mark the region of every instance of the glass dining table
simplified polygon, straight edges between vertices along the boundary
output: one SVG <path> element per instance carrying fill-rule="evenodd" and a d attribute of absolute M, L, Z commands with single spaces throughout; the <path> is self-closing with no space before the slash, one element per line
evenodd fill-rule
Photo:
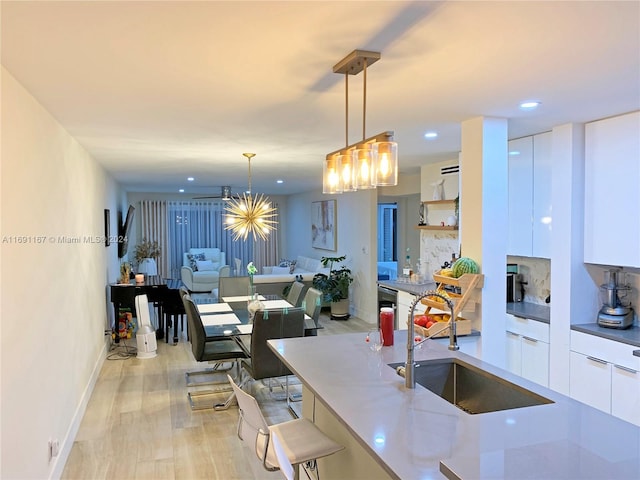
<path fill-rule="evenodd" d="M 252 318 L 249 312 L 247 296 L 236 296 L 232 297 L 223 297 L 219 303 L 208 303 L 196 302 L 205 330 L 207 338 L 213 338 L 227 336 L 237 337 L 243 335 L 250 335 L 253 327 Z M 285 300 L 276 295 L 260 295 L 259 298 L 265 310 L 295 308 Z M 314 335 L 318 328 L 312 318 L 305 314 L 304 318 L 305 326 L 305 336 Z"/>
<path fill-rule="evenodd" d="M 252 317 L 249 312 L 247 295 L 236 297 L 223 297 L 219 303 L 196 303 L 201 318 L 204 326 L 207 339 L 225 337 L 232 337 L 248 354 L 250 350 L 250 343 L 249 339 L 253 328 Z M 287 301 L 276 295 L 260 295 L 259 298 L 265 310 L 295 308 Z M 315 335 L 318 328 L 312 318 L 305 314 L 304 318 L 305 326 L 305 336 Z M 214 405 L 214 410 L 226 410 L 234 401 L 235 395 L 231 394 L 225 401 Z"/>

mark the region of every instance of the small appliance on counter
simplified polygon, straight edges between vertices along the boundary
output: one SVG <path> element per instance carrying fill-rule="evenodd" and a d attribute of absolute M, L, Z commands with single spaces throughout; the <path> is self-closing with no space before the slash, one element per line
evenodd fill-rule
<path fill-rule="evenodd" d="M 506 287 L 507 293 L 507 303 L 516 302 L 522 302 L 524 298 L 524 288 L 522 279 L 522 275 L 518 273 L 518 264 L 507 264 L 507 278 L 506 276 L 507 283 Z"/>
<path fill-rule="evenodd" d="M 597 321 L 598 325 L 602 327 L 622 329 L 632 326 L 634 314 L 629 301 L 625 299 L 629 294 L 631 290 L 626 281 L 626 274 L 619 269 L 611 269 L 605 273 L 605 283 L 600 286 L 600 295 L 603 305 L 598 314 Z"/>

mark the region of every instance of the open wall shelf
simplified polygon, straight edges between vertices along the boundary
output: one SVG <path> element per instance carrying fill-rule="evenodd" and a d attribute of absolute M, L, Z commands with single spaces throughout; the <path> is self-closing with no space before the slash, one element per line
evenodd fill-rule
<path fill-rule="evenodd" d="M 433 230 L 452 231 L 456 231 L 458 230 L 458 226 L 451 226 L 429 225 L 418 225 L 414 228 L 421 230 Z"/>

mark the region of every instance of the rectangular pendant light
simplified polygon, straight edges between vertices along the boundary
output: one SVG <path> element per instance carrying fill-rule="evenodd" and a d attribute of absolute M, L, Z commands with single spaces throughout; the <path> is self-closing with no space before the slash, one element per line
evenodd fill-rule
<path fill-rule="evenodd" d="M 345 75 L 345 137 L 348 143 L 349 134 L 348 93 L 348 77 L 364 71 L 363 106 L 363 140 L 356 144 L 348 145 L 327 155 L 323 167 L 323 193 L 328 194 L 355 191 L 359 189 L 369 189 L 378 186 L 397 186 L 398 172 L 397 144 L 393 140 L 393 132 L 389 131 L 381 133 L 365 140 L 366 96 L 367 68 L 381 58 L 381 53 L 361 50 L 355 50 L 334 66 L 333 72 Z M 335 172 L 339 172 L 336 180 Z"/>

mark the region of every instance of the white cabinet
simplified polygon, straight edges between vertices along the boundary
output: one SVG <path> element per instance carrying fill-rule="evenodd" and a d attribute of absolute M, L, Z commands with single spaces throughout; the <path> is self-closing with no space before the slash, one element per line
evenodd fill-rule
<path fill-rule="evenodd" d="M 609 363 L 601 359 L 580 353 L 572 351 L 570 353 L 570 393 L 571 397 L 586 404 L 603 411 L 610 413 L 611 409 L 611 367 Z"/>
<path fill-rule="evenodd" d="M 584 261 L 588 263 L 636 267 L 640 267 L 640 217 L 637 213 L 640 209 L 640 118 L 640 112 L 636 112 L 590 123 L 585 126 L 585 184 Z"/>
<path fill-rule="evenodd" d="M 550 258 L 551 222 L 551 132 L 509 141 L 508 147 L 509 154 L 508 163 L 508 248 L 507 253 L 510 255 L 545 258 Z"/>
<path fill-rule="evenodd" d="M 633 356 L 633 352 L 637 347 L 606 339 L 580 332 L 571 331 L 570 381 L 570 396 L 575 399 L 627 421 L 640 426 L 640 357 Z"/>
<path fill-rule="evenodd" d="M 513 373 L 544 386 L 548 387 L 549 383 L 549 325 L 545 323 L 534 320 L 518 317 L 511 315 L 507 315 L 506 334 L 506 368 Z"/>
<path fill-rule="evenodd" d="M 532 241 L 532 256 L 540 258 L 551 258 L 551 239 L 552 217 L 551 200 L 552 140 L 552 133 L 548 133 L 540 134 L 533 137 L 533 210 Z"/>
<path fill-rule="evenodd" d="M 613 363 L 612 365 L 611 392 L 611 410 L 612 414 L 625 420 L 640 426 L 640 374 L 638 370 Z"/>
<path fill-rule="evenodd" d="M 508 247 L 507 251 L 508 255 L 527 256 L 532 256 L 532 215 L 533 193 L 533 137 L 525 137 L 519 139 L 508 141 Z"/>

